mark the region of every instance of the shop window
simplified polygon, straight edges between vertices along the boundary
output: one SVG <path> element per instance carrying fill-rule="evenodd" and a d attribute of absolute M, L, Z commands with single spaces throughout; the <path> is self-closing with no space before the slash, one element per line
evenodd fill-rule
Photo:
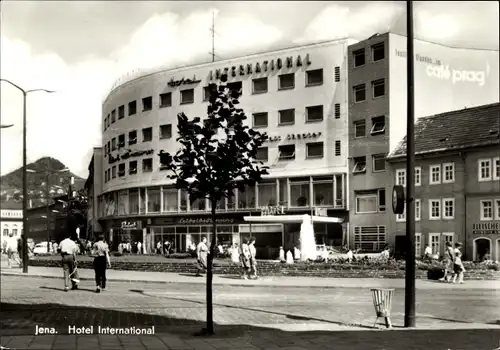
<path fill-rule="evenodd" d="M 258 207 L 267 206 L 275 206 L 277 203 L 277 186 L 275 181 L 263 181 L 257 185 L 258 191 L 258 202 L 259 200 Z"/>
<path fill-rule="evenodd" d="M 170 92 L 166 93 L 160 94 L 160 108 L 169 107 L 173 106 L 172 105 L 172 94 L 173 93 Z"/>
<path fill-rule="evenodd" d="M 310 183 L 309 178 L 298 178 L 294 179 L 290 179 L 290 193 L 291 201 L 290 206 L 295 207 L 308 207 L 310 204 Z"/>
<path fill-rule="evenodd" d="M 295 84 L 295 75 L 294 73 L 290 73 L 288 74 L 283 74 L 278 76 L 278 89 L 281 90 L 293 89 Z"/>
<path fill-rule="evenodd" d="M 159 213 L 161 210 L 161 191 L 160 187 L 156 187 L 154 188 L 148 188 L 147 191 L 147 212 L 150 213 Z"/>
<path fill-rule="evenodd" d="M 252 81 L 253 91 L 252 89 L 253 94 L 266 93 L 267 93 L 268 89 L 268 81 L 267 77 L 263 77 L 265 78 L 261 78 L 253 79 Z"/>
<path fill-rule="evenodd" d="M 313 181 L 313 192 L 314 206 L 329 206 L 334 205 L 334 196 L 333 177 L 330 176 L 326 177 L 314 177 L 312 181 Z"/>
<path fill-rule="evenodd" d="M 354 243 L 355 249 L 360 249 L 364 252 L 369 253 L 369 252 L 373 253 L 382 251 L 386 243 L 386 227 L 381 225 L 379 226 L 354 226 Z"/>
<path fill-rule="evenodd" d="M 323 83 L 323 69 L 315 69 L 317 70 L 312 70 L 306 71 L 306 86 L 313 86 L 322 85 Z"/>
<path fill-rule="evenodd" d="M 357 67 L 363 66 L 365 63 L 365 49 L 363 48 L 352 52 L 354 64 L 355 69 Z"/>

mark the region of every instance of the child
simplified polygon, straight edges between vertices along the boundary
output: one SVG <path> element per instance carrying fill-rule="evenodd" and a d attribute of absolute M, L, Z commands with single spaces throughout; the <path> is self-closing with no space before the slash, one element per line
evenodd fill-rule
<path fill-rule="evenodd" d="M 462 254 L 460 250 L 462 246 L 463 245 L 459 242 L 458 241 L 455 245 L 454 256 L 454 270 L 453 279 L 452 283 L 456 283 L 457 275 L 458 277 L 458 283 L 462 284 L 465 270 L 463 264 L 462 259 L 461 261 Z"/>

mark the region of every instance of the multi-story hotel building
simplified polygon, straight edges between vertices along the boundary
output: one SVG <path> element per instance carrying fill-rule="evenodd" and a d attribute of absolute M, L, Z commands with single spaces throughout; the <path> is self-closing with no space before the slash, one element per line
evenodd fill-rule
<path fill-rule="evenodd" d="M 424 245 L 429 244 L 435 254 L 443 255 L 446 241 L 464 243 L 465 252 L 468 259 L 479 260 L 487 259 L 500 260 L 500 103 L 459 110 L 419 119 L 416 125 L 415 136 L 416 165 L 415 172 L 416 255 L 422 255 Z M 387 158 L 395 177 L 395 184 L 406 186 L 406 138 Z M 391 232 L 395 232 L 395 247 L 397 252 L 404 248 L 406 214 L 396 215 L 396 220 L 391 225 Z"/>
<path fill-rule="evenodd" d="M 349 134 L 348 141 L 349 163 L 349 235 L 350 246 L 368 251 L 380 251 L 386 243 L 395 245 L 396 233 L 392 228 L 396 218 L 392 211 L 390 199 L 394 178 L 386 161 L 386 156 L 393 151 L 406 134 L 406 37 L 390 33 L 376 35 L 348 47 L 348 56 Z M 471 50 L 454 48 L 416 40 L 414 44 L 415 56 L 415 117 L 419 118 L 444 112 L 498 102 L 499 90 L 498 51 Z M 439 138 L 435 138 L 435 144 L 439 143 Z"/>
<path fill-rule="evenodd" d="M 242 220 L 244 216 L 265 214 L 263 207 L 272 207 L 270 211 L 276 213 L 297 214 L 314 213 L 342 219 L 344 224 L 314 224 L 317 243 L 342 245 L 348 219 L 346 187 L 348 166 L 347 159 L 347 40 L 339 40 L 164 71 L 137 78 L 116 88 L 108 95 L 103 104 L 102 169 L 102 189 L 98 194 L 98 219 L 105 233 L 109 233 L 114 246 L 120 241 L 144 241 L 147 252 L 153 250 L 158 241 L 170 241 L 177 251 L 184 251 L 192 243 L 198 242 L 201 236 L 210 232 L 209 203 L 203 199 L 190 204 L 186 192 L 176 189 L 160 167 L 158 153 L 160 149 L 175 153 L 179 146 L 176 140 L 176 115 L 181 112 L 192 118 L 205 116 L 208 103 L 207 86 L 212 82 L 216 82 L 222 73 L 228 73 L 230 88 L 242 90 L 240 104 L 248 118 L 248 126 L 269 134 L 269 141 L 259 152 L 259 159 L 270 166 L 270 174 L 253 188 L 249 188 L 244 192 L 236 192 L 231 199 L 221 201 L 218 207 L 218 240 L 225 245 L 240 241 L 240 237 L 249 235 L 250 226 Z M 277 256 L 279 247 L 291 248 L 298 243 L 300 224 L 251 224 L 252 235 L 257 238 L 258 256 Z"/>
<path fill-rule="evenodd" d="M 2 203 L 2 207 L 0 211 L 0 226 L 2 230 L 2 241 L 12 233 L 14 237 L 18 237 L 22 234 L 23 228 L 23 218 L 22 203 L 11 201 L 7 201 Z"/>

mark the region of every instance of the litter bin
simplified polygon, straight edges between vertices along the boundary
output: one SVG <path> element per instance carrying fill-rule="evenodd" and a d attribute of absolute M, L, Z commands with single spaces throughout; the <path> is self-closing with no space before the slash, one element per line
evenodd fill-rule
<path fill-rule="evenodd" d="M 375 310 L 377 317 L 374 326 L 380 317 L 384 317 L 387 329 L 392 327 L 390 317 L 391 308 L 392 302 L 392 298 L 394 293 L 394 289 L 371 289 Z"/>

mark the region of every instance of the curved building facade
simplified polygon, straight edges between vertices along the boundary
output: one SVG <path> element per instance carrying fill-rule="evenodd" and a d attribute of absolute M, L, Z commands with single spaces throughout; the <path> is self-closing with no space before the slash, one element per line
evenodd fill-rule
<path fill-rule="evenodd" d="M 216 82 L 223 72 L 228 74 L 230 88 L 241 89 L 240 105 L 246 113 L 249 127 L 269 134 L 269 142 L 259 150 L 259 156 L 270 168 L 270 173 L 262 182 L 242 193 L 235 193 L 232 199 L 219 202 L 219 231 L 216 238 L 224 245 L 238 243 L 241 237 L 249 234 L 250 227 L 242 221 L 245 215 L 264 215 L 268 213 L 314 213 L 347 219 L 346 205 L 347 153 L 348 126 L 347 121 L 347 40 L 343 40 L 293 48 L 149 74 L 119 86 L 108 95 L 102 106 L 103 143 L 102 170 L 102 191 L 98 195 L 98 218 L 105 232 L 109 233 L 114 246 L 123 241 L 141 242 L 148 253 L 168 242 L 176 252 L 185 251 L 198 242 L 202 235 L 210 233 L 209 203 L 202 201 L 191 203 L 184 192 L 176 189 L 160 167 L 158 154 L 160 149 L 174 153 L 179 146 L 176 142 L 177 114 L 183 112 L 190 118 L 199 117 L 204 120 L 208 103 L 206 88 L 211 82 Z M 277 255 L 280 245 L 288 249 L 297 244 L 300 224 L 252 224 L 252 235 L 257 238 L 258 254 L 262 257 Z M 319 224 L 315 227 L 317 244 L 342 244 L 344 228 L 341 224 Z"/>

